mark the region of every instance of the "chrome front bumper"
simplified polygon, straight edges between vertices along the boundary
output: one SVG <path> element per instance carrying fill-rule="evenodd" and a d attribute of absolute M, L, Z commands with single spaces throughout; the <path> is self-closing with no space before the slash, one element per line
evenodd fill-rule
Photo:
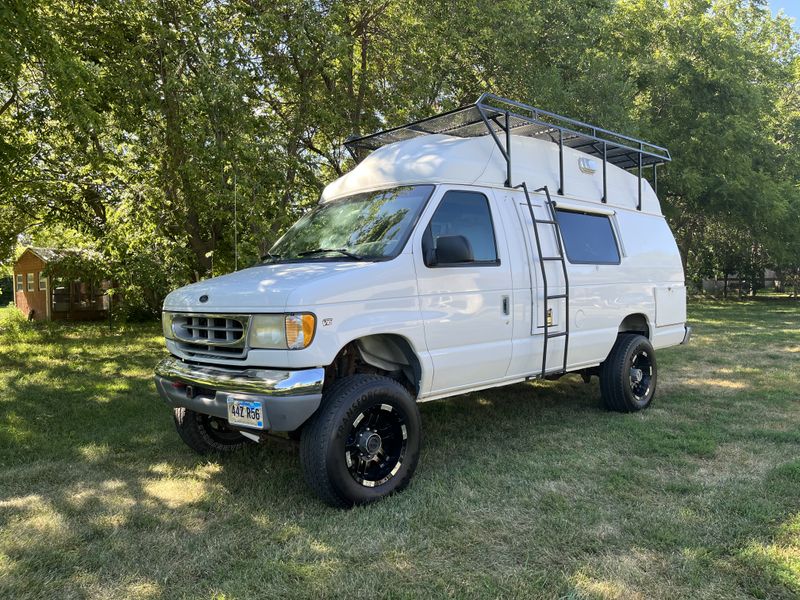
<path fill-rule="evenodd" d="M 212 366 L 191 364 L 171 356 L 160 361 L 155 369 L 155 382 L 159 393 L 166 403 L 174 407 L 182 407 L 223 419 L 227 419 L 227 401 L 229 397 L 247 400 L 257 400 L 263 403 L 267 423 L 265 428 L 274 431 L 293 431 L 302 425 L 316 410 L 321 402 L 324 373 L 324 368 L 314 368 L 294 371 L 251 368 L 240 370 Z"/>

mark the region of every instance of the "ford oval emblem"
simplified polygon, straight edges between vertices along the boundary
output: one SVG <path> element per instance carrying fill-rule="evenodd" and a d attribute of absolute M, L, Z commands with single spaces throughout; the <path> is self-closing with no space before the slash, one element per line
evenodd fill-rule
<path fill-rule="evenodd" d="M 208 295 L 204 295 L 206 294 L 199 296 L 199 301 L 202 303 L 204 303 L 208 301 Z"/>

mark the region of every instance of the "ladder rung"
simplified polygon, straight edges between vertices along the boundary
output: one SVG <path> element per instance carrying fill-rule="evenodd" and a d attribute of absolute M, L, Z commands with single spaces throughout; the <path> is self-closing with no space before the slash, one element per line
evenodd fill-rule
<path fill-rule="evenodd" d="M 553 256 L 551 257 L 541 257 L 541 260 L 548 261 L 561 261 L 565 260 L 563 256 Z"/>
<path fill-rule="evenodd" d="M 559 332 L 552 334 L 548 334 L 547 337 L 548 339 L 552 338 L 563 337 L 567 335 L 567 332 L 561 331 L 563 332 Z"/>
<path fill-rule="evenodd" d="M 556 294 L 558 295 L 553 295 L 547 296 L 547 299 L 565 299 L 568 297 L 567 294 Z"/>
<path fill-rule="evenodd" d="M 555 225 L 557 224 L 556 221 L 552 220 L 541 220 L 537 219 L 536 222 L 536 223 L 541 224 L 546 224 Z"/>

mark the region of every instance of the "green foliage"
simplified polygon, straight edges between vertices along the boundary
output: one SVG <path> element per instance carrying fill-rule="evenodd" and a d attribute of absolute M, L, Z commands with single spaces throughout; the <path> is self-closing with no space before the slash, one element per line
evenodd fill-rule
<path fill-rule="evenodd" d="M 742 273 L 754 263 L 743 253 L 721 256 L 726 242 L 706 233 L 715 227 L 751 241 L 765 261 L 785 269 L 800 267 L 800 234 L 794 225 L 800 215 L 800 67 L 797 32 L 758 0 L 558 0 L 521 3 L 510 0 L 386 0 L 382 2 L 285 0 L 275 2 L 144 0 L 86 2 L 9 0 L 0 10 L 0 125 L 0 257 L 11 257 L 19 233 L 41 245 L 92 247 L 108 257 L 114 277 L 132 309 L 152 314 L 170 287 L 253 263 L 317 197 L 325 184 L 352 166 L 341 144 L 348 137 L 462 105 L 487 89 L 649 139 L 670 148 L 675 160 L 659 174 L 665 211 L 676 231 L 690 278 L 729 269 Z"/>
<path fill-rule="evenodd" d="M 708 229 L 720 228 L 727 230 L 725 237 L 742 236 L 779 254 L 790 237 L 797 239 L 797 232 L 786 232 L 785 221 L 800 203 L 798 171 L 790 165 L 796 164 L 798 149 L 795 138 L 786 137 L 786 126 L 797 121 L 798 84 L 797 69 L 798 36 L 785 19 L 772 19 L 768 8 L 759 3 L 730 0 L 662 2 L 650 0 L 619 3 L 620 31 L 637 30 L 641 35 L 621 36 L 623 51 L 632 57 L 639 90 L 635 109 L 647 135 L 670 148 L 674 160 L 659 181 L 665 210 L 675 230 L 684 255 L 716 253 L 713 239 L 725 246 L 725 241 L 706 234 Z M 731 252 L 713 258 L 717 263 L 724 262 L 728 273 L 744 269 L 747 261 L 730 263 Z M 701 276 L 702 272 L 690 268 L 690 276 Z M 727 244 L 739 244 L 742 239 L 728 239 Z"/>

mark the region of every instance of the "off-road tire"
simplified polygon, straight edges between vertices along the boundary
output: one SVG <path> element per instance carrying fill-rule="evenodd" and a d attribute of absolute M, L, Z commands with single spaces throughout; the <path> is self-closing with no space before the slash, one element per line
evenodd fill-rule
<path fill-rule="evenodd" d="M 358 374 L 341 379 L 325 392 L 320 408 L 304 426 L 301 433 L 300 452 L 301 468 L 307 485 L 324 503 L 336 508 L 346 508 L 375 501 L 389 495 L 400 491 L 408 485 L 417 465 L 421 440 L 421 418 L 416 402 L 407 389 L 397 381 L 384 376 Z M 398 471 L 383 483 L 370 487 L 357 481 L 349 469 L 344 450 L 360 416 L 383 405 L 389 405 L 397 419 L 402 419 L 408 436 L 404 440 L 404 451 Z"/>
<path fill-rule="evenodd" d="M 633 412 L 642 410 L 648 407 L 651 403 L 655 394 L 657 379 L 657 367 L 655 353 L 652 346 L 647 338 L 638 334 L 624 333 L 619 335 L 608 357 L 600 366 L 600 387 L 602 400 L 607 409 L 620 412 Z M 646 391 L 637 396 L 634 390 L 635 386 L 632 377 L 633 360 L 638 356 L 640 360 L 644 357 L 649 361 L 651 373 Z"/>
<path fill-rule="evenodd" d="M 185 444 L 199 454 L 203 455 L 217 453 L 226 453 L 238 450 L 252 442 L 234 430 L 226 429 L 224 421 L 179 406 L 173 410 L 173 417 L 177 432 Z"/>

